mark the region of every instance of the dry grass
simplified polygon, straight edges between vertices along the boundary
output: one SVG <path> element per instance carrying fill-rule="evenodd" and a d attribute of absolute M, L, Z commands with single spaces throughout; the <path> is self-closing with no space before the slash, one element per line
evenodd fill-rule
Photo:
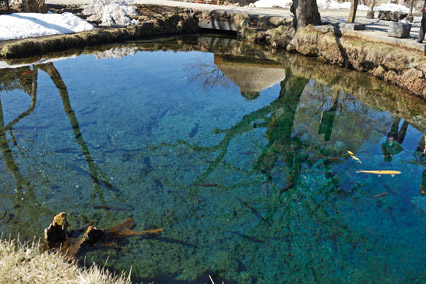
<path fill-rule="evenodd" d="M 18 241 L 0 239 L 0 283 L 32 283 L 55 284 L 69 283 L 88 284 L 131 284 L 130 277 L 125 277 L 124 273 L 119 276 L 112 275 L 108 270 L 94 266 L 86 269 L 80 267 L 73 261 L 69 261 L 62 255 L 58 253 L 46 252 L 42 252 L 40 243 L 25 243 L 23 244 Z"/>

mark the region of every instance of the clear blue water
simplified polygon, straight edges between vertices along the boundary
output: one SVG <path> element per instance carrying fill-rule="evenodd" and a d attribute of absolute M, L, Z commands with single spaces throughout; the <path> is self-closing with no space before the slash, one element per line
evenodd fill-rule
<path fill-rule="evenodd" d="M 232 283 L 424 283 L 426 254 L 426 197 L 420 193 L 426 186 L 425 158 L 426 103 L 408 95 L 399 89 L 365 76 L 295 56 L 271 54 L 277 62 L 238 54 L 230 55 L 197 51 L 142 51 L 146 45 L 139 44 L 132 54 L 119 58 L 98 59 L 93 54 L 9 70 L 1 70 L 0 167 L 0 230 L 4 236 L 40 237 L 55 214 L 65 210 L 72 227 L 77 228 L 93 220 L 98 228 L 108 228 L 129 217 L 134 218 L 137 230 L 165 228 L 158 236 L 128 238 L 117 242 L 121 249 L 107 248 L 89 252 L 86 259 L 106 266 L 114 270 L 132 270 L 133 278 L 139 281 L 161 283 L 209 283 L 208 274 L 217 282 Z M 394 170 L 402 172 L 396 176 L 358 173 L 359 170 Z M 347 151 L 352 151 L 361 162 L 351 158 Z"/>

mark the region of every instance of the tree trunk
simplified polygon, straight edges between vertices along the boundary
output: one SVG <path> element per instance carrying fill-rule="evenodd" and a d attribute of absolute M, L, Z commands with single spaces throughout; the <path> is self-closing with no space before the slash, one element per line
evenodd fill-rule
<path fill-rule="evenodd" d="M 321 18 L 318 9 L 316 0 L 293 0 L 293 2 L 290 10 L 294 15 L 293 22 L 293 26 L 297 31 L 297 29 L 311 24 L 313 25 L 317 25 L 321 24 Z"/>
<path fill-rule="evenodd" d="M 373 0 L 369 11 L 367 13 L 367 19 L 373 19 L 374 17 L 374 12 L 375 0 Z"/>
<path fill-rule="evenodd" d="M 356 13 L 358 4 L 358 0 L 352 0 L 351 3 L 351 7 L 350 14 L 348 19 L 348 23 L 354 23 L 355 21 Z"/>
<path fill-rule="evenodd" d="M 410 7 L 409 16 L 412 16 L 413 8 L 414 4 L 414 0 L 411 0 Z"/>
<path fill-rule="evenodd" d="M 26 12 L 43 13 L 47 13 L 47 8 L 45 4 L 45 0 L 23 0 L 24 10 Z"/>

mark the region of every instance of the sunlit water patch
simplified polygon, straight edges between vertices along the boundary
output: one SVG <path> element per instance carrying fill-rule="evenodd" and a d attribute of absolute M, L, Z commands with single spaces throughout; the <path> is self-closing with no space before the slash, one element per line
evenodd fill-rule
<path fill-rule="evenodd" d="M 27 239 L 40 236 L 55 214 L 65 210 L 74 229 L 93 221 L 98 228 L 108 228 L 129 217 L 135 220 L 137 230 L 164 228 L 159 235 L 118 240 L 114 248 L 89 251 L 86 259 L 102 264 L 108 259 L 107 267 L 118 270 L 131 270 L 135 279 L 160 283 L 207 283 L 209 275 L 226 283 L 416 283 L 425 281 L 426 239 L 425 233 L 426 191 L 425 154 L 426 104 L 396 88 L 362 75 L 295 56 L 251 50 L 232 40 L 233 51 L 222 48 L 230 42 L 201 38 L 197 43 L 184 45 L 181 51 L 167 51 L 167 44 L 137 44 L 54 62 L 1 70 L 0 117 L 1 176 L 0 183 L 0 229 L 4 236 L 12 235 Z M 394 176 L 386 172 L 367 174 L 364 170 L 401 172 Z M 238 52 L 236 47 L 247 51 L 250 56 Z"/>

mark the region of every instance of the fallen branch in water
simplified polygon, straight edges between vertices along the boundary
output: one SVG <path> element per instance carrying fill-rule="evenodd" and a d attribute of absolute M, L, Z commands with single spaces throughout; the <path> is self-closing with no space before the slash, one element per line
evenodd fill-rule
<path fill-rule="evenodd" d="M 117 239 L 128 237 L 145 235 L 150 234 L 157 234 L 164 230 L 162 229 L 158 229 L 141 231 L 133 230 L 136 224 L 132 218 L 128 218 L 117 225 L 107 229 L 99 229 L 95 227 L 89 226 L 87 230 L 82 237 L 76 238 L 70 237 L 73 235 L 67 231 L 68 224 L 65 213 L 62 212 L 55 216 L 51 224 L 45 230 L 45 243 L 44 245 L 45 249 L 57 249 L 63 252 L 67 255 L 73 257 L 75 256 L 84 249 L 88 250 L 96 245 L 101 245 L 109 247 L 119 247 L 113 242 Z"/>

